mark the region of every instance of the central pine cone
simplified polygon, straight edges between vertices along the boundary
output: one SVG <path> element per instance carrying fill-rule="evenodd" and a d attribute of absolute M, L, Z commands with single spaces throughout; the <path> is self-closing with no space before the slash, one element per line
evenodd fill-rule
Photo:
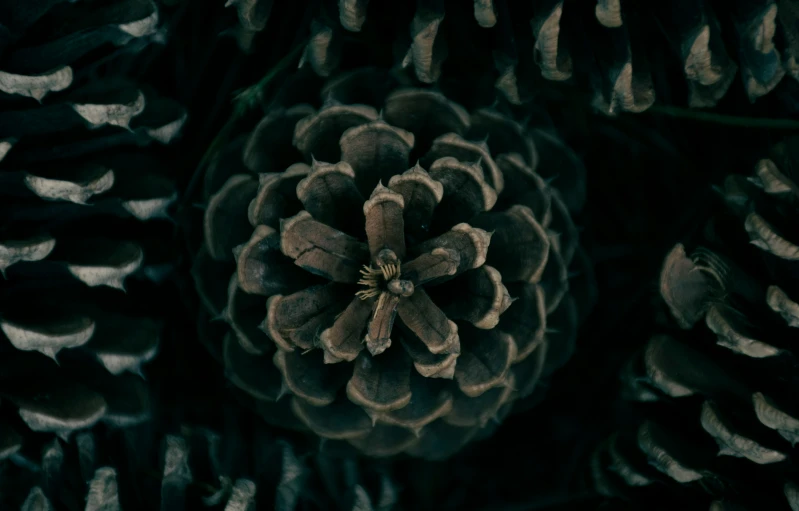
<path fill-rule="evenodd" d="M 364 86 L 375 74 L 363 71 L 339 77 L 324 88 L 326 102 L 318 111 L 305 104 L 272 110 L 250 136 L 235 141 L 206 177 L 210 198 L 205 218 L 205 247 L 195 269 L 199 289 L 212 312 L 221 313 L 232 327 L 222 349 L 230 380 L 262 402 L 289 401 L 292 414 L 320 437 L 346 441 L 370 455 L 383 456 L 403 452 L 433 458 L 446 457 L 506 415 L 515 399 L 531 395 L 538 382 L 569 357 L 580 312 L 569 290 L 570 265 L 581 276 L 585 259 L 577 256 L 577 234 L 564 199 L 533 170 L 549 150 L 558 156 L 563 181 L 579 191 L 575 159 L 562 145 L 543 134 L 540 148 L 519 124 L 491 109 L 469 113 L 437 92 L 419 89 Z M 226 304 L 213 296 L 213 278 L 233 256 L 237 267 L 228 287 Z M 289 154 L 281 141 L 294 139 Z M 249 240 L 237 239 L 249 230 Z"/>

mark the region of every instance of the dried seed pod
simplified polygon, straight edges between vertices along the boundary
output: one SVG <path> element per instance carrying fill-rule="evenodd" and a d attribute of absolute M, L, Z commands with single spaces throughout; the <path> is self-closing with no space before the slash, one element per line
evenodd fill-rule
<path fill-rule="evenodd" d="M 268 114 L 240 152 L 220 152 L 220 158 L 244 158 L 261 163 L 258 177 L 247 171 L 225 177 L 215 175 L 205 219 L 205 247 L 198 257 L 195 278 L 204 303 L 225 307 L 223 316 L 232 328 L 225 341 L 224 358 L 230 381 L 257 399 L 264 413 L 288 402 L 298 426 L 327 439 L 345 442 L 368 455 L 385 456 L 403 452 L 430 458 L 446 458 L 486 427 L 489 420 L 501 420 L 516 400 L 531 394 L 538 381 L 569 359 L 579 318 L 568 272 L 579 273 L 585 260 L 577 257 L 577 237 L 570 215 L 555 189 L 545 183 L 528 160 L 534 149 L 532 136 L 510 118 L 489 109 L 470 113 L 436 91 L 395 87 L 376 106 L 368 106 L 358 93 L 391 79 L 367 68 L 335 78 L 325 86 L 327 100 L 318 111 L 294 106 Z M 295 150 L 268 143 L 269 138 L 284 139 L 292 131 Z M 215 270 L 209 258 L 221 266 L 237 264 L 233 279 Z M 290 123 L 267 121 L 290 111 L 304 112 Z M 276 167 L 281 151 L 287 151 L 295 157 Z M 237 163 L 224 161 L 213 168 L 242 169 Z M 580 303 L 583 314 L 591 303 Z"/>
<path fill-rule="evenodd" d="M 796 234 L 793 224 L 797 214 L 797 186 L 793 169 L 799 160 L 798 141 L 793 137 L 774 147 L 770 158 L 759 160 L 751 177 L 729 175 L 721 191 L 730 213 L 713 217 L 705 232 L 707 246 L 689 250 L 679 243 L 666 257 L 661 272 L 661 295 L 681 328 L 693 330 L 690 343 L 677 337 L 656 336 L 630 365 L 625 379 L 630 386 L 647 391 L 631 393 L 656 403 L 650 408 L 657 421 L 658 449 L 652 448 L 653 441 L 637 446 L 661 474 L 647 480 L 646 486 L 661 479 L 685 485 L 698 480 L 717 502 L 735 503 L 746 508 L 792 509 L 796 504 L 793 446 L 799 438 L 799 413 L 795 398 L 799 383 L 795 372 L 797 351 L 793 339 L 797 325 Z M 606 494 L 630 494 L 626 484 L 606 485 L 620 474 L 609 474 L 598 466 L 595 479 Z M 701 495 L 697 488 L 688 486 L 688 495 Z"/>
<path fill-rule="evenodd" d="M 159 350 L 162 321 L 147 295 L 170 270 L 170 255 L 155 241 L 173 229 L 163 219 L 177 195 L 173 176 L 159 166 L 145 146 L 167 144 L 178 135 L 185 117 L 182 107 L 123 75 L 110 75 L 107 69 L 129 69 L 142 52 L 146 53 L 160 28 L 158 6 L 150 0 L 116 0 L 108 2 L 62 2 L 12 3 L 2 9 L 0 56 L 0 140 L 0 351 L 3 357 L 0 372 L 2 450 L 0 466 L 27 449 L 26 442 L 39 443 L 39 432 L 67 438 L 100 422 L 114 427 L 135 425 L 150 417 L 149 394 L 140 370 Z M 34 490 L 27 509 L 47 509 Z M 108 473 L 99 473 L 97 485 L 110 489 Z M 96 497 L 109 503 L 103 491 Z"/>
<path fill-rule="evenodd" d="M 393 511 L 398 500 L 398 493 L 391 472 L 384 467 L 376 469 L 351 459 L 332 458 L 329 454 L 310 451 L 304 442 L 275 436 L 274 431 L 242 429 L 243 419 L 232 410 L 228 414 L 225 429 L 213 429 L 203 422 L 183 423 L 178 432 L 166 433 L 163 424 L 152 423 L 122 430 L 97 427 L 77 433 L 68 440 L 54 439 L 40 446 L 39 451 L 27 449 L 15 457 L 18 464 L 12 471 L 0 466 L 0 502 L 4 509 L 150 509 L 162 511 L 273 509 L 277 511 L 298 511 L 302 509 L 356 509 Z M 228 406 L 222 402 L 214 406 Z"/>
<path fill-rule="evenodd" d="M 739 68 L 743 88 L 752 102 L 774 90 L 785 75 L 798 78 L 799 32 L 796 21 L 799 15 L 795 0 L 770 0 L 721 2 L 689 0 L 638 2 L 630 0 L 599 0 L 583 2 L 556 0 L 535 0 L 527 3 L 504 0 L 479 0 L 451 3 L 438 0 L 422 0 L 409 4 L 400 1 L 389 6 L 363 0 L 341 0 L 337 8 L 321 8 L 303 59 L 322 76 L 328 76 L 341 59 L 343 30 L 356 34 L 366 42 L 394 38 L 400 54 L 399 65 L 409 70 L 421 83 L 433 83 L 448 75 L 444 64 L 449 60 L 468 63 L 471 81 L 477 65 L 483 74 L 490 74 L 495 87 L 512 103 L 521 103 L 534 85 L 530 76 L 536 67 L 544 79 L 576 82 L 580 88 L 593 96 L 593 105 L 609 114 L 644 111 L 655 102 L 655 58 L 670 58 L 682 69 L 690 107 L 711 107 L 721 100 L 733 84 Z M 264 11 L 271 0 L 234 1 L 240 12 Z"/>

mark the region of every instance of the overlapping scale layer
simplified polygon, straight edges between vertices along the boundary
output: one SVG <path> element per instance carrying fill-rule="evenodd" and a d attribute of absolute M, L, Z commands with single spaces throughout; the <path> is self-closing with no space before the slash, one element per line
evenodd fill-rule
<path fill-rule="evenodd" d="M 148 0 L 10 2 L 0 10 L 0 219 L 0 348 L 3 357 L 0 372 L 0 464 L 12 466 L 29 459 L 26 444 L 39 445 L 54 434 L 65 439 L 100 422 L 115 426 L 138 424 L 149 416 L 149 395 L 140 370 L 158 352 L 162 322 L 159 312 L 147 304 L 148 296 L 171 270 L 171 257 L 161 240 L 171 236 L 167 210 L 177 196 L 174 178 L 153 156 L 149 147 L 165 145 L 177 137 L 186 116 L 180 106 L 126 75 L 138 56 L 156 44 L 162 29 L 156 4 Z"/>
<path fill-rule="evenodd" d="M 397 61 L 424 83 L 434 83 L 447 74 L 449 59 L 474 60 L 477 55 L 491 62 L 485 68 L 494 75 L 494 84 L 512 102 L 523 101 L 531 84 L 531 69 L 547 80 L 576 82 L 584 92 L 592 94 L 593 105 L 607 113 L 646 111 L 656 100 L 653 74 L 666 58 L 682 71 L 690 107 L 711 107 L 722 99 L 735 82 L 740 83 L 751 101 L 770 93 L 786 77 L 799 80 L 799 29 L 799 4 L 794 0 L 669 0 L 645 2 L 630 0 L 533 0 L 525 3 L 506 0 L 479 0 L 459 2 L 432 0 L 387 4 L 366 0 L 340 0 L 337 6 L 323 2 L 311 32 L 304 59 L 320 76 L 328 76 L 340 64 L 346 36 L 357 33 L 396 37 Z M 252 27 L 250 20 L 255 12 L 269 12 L 273 0 L 235 1 L 244 27 Z"/>
<path fill-rule="evenodd" d="M 36 472 L 5 465 L 0 468 L 0 504 L 5 509 L 32 511 L 63 509 L 133 511 L 143 509 L 166 511 L 189 511 L 197 509 L 224 511 L 271 509 L 278 511 L 318 510 L 367 511 L 390 511 L 396 507 L 398 491 L 389 471 L 381 468 L 368 473 L 356 460 L 342 461 L 319 453 L 310 458 L 302 449 L 283 438 L 239 427 L 221 432 L 206 426 L 184 424 L 177 433 L 166 434 L 148 424 L 124 430 L 111 430 L 99 427 L 77 433 L 70 440 L 52 439 L 41 446 L 36 458 L 40 469 Z"/>
<path fill-rule="evenodd" d="M 759 161 L 752 176 L 729 175 L 721 190 L 730 214 L 718 216 L 707 226 L 704 245 L 689 251 L 680 243 L 666 257 L 660 277 L 660 293 L 679 326 L 693 330 L 682 338 L 676 334 L 653 337 L 640 355 L 630 363 L 623 377 L 630 395 L 637 400 L 653 402 L 646 407 L 647 419 L 634 434 L 619 434 L 595 454 L 594 473 L 597 486 L 603 493 L 649 498 L 659 482 L 684 485 L 685 496 L 717 509 L 798 509 L 794 447 L 798 429 L 796 349 L 792 340 L 797 323 L 796 255 L 794 219 L 797 213 L 796 163 L 799 159 L 795 138 L 776 146 L 770 158 Z"/>

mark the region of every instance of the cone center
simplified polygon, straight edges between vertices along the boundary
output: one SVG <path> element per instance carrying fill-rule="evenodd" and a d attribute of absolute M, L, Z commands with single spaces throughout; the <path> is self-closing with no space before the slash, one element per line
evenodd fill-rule
<path fill-rule="evenodd" d="M 376 296 L 386 292 L 395 295 L 405 297 L 411 296 L 414 291 L 414 284 L 408 280 L 401 279 L 401 262 L 394 252 L 388 249 L 383 249 L 375 258 L 373 265 L 365 265 L 361 271 L 362 277 L 357 283 L 366 287 L 355 294 L 363 300 Z"/>

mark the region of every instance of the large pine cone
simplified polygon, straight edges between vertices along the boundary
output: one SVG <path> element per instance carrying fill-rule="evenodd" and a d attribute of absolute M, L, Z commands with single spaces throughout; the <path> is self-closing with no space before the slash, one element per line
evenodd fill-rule
<path fill-rule="evenodd" d="M 712 107 L 726 94 L 739 70 L 746 93 L 752 101 L 772 91 L 786 74 L 799 80 L 799 4 L 794 0 L 667 0 L 643 2 L 628 0 L 534 0 L 526 3 L 501 0 L 395 2 L 391 4 L 366 0 L 339 0 L 337 8 L 327 6 L 311 26 L 311 36 L 305 60 L 324 77 L 336 68 L 340 60 L 345 31 L 366 33 L 366 37 L 396 36 L 403 67 L 411 67 L 420 81 L 431 84 L 447 73 L 448 57 L 475 65 L 476 54 L 493 63 L 496 85 L 510 101 L 520 102 L 531 85 L 531 68 L 536 64 L 545 79 L 558 81 L 573 80 L 584 90 L 592 92 L 595 106 L 608 113 L 623 111 L 640 112 L 650 107 L 655 101 L 653 73 L 662 60 L 673 58 L 684 75 L 690 107 Z M 264 26 L 273 0 L 235 0 L 243 24 L 249 27 Z"/>
<path fill-rule="evenodd" d="M 659 479 L 686 485 L 676 494 L 696 502 L 714 501 L 712 509 L 799 510 L 799 475 L 796 471 L 793 445 L 799 440 L 798 375 L 794 329 L 799 325 L 796 261 L 799 256 L 794 223 L 797 214 L 799 145 L 795 138 L 776 147 L 771 158 L 759 161 L 753 177 L 728 176 L 722 193 L 732 215 L 716 217 L 707 229 L 704 246 L 688 252 L 680 243 L 667 256 L 661 274 L 661 294 L 678 324 L 688 330 L 703 320 L 708 329 L 698 328 L 682 336 L 658 335 L 651 340 L 641 355 L 630 364 L 626 377 L 631 394 L 640 401 L 656 401 L 645 407 L 646 420 L 634 435 L 619 435 L 610 442 L 609 449 L 597 451 L 595 468 L 599 489 L 607 493 L 625 492 L 623 485 L 635 487 L 646 497 Z"/>
<path fill-rule="evenodd" d="M 436 91 L 395 87 L 388 77 L 367 68 L 337 78 L 324 86 L 325 104 L 318 110 L 305 103 L 271 109 L 253 132 L 234 140 L 206 176 L 208 202 L 204 224 L 205 240 L 194 269 L 198 288 L 212 314 L 223 316 L 233 329 L 226 334 L 223 357 L 231 381 L 257 399 L 268 420 L 292 415 L 322 438 L 345 440 L 369 455 L 384 456 L 402 452 L 433 458 L 446 457 L 507 413 L 515 399 L 531 395 L 538 381 L 570 358 L 579 317 L 590 307 L 589 280 L 567 204 L 577 206 L 582 199 L 582 168 L 571 153 L 548 135 L 525 129 L 494 109 L 468 112 Z M 538 175 L 559 179 L 564 196 Z M 226 269 L 234 272 L 229 281 L 218 280 Z M 285 409 L 279 413 L 267 403 L 276 401 Z"/>
<path fill-rule="evenodd" d="M 0 10 L 0 255 L 0 367 L 0 460 L 38 458 L 35 447 L 50 436 L 32 435 L 30 431 L 68 436 L 74 430 L 90 427 L 98 421 L 121 425 L 139 422 L 149 415 L 147 392 L 139 373 L 141 364 L 153 358 L 158 348 L 161 321 L 155 313 L 160 304 L 147 302 L 145 293 L 167 274 L 169 264 L 161 241 L 173 231 L 170 223 L 162 218 L 177 195 L 173 180 L 145 145 L 168 142 L 177 135 L 185 115 L 175 103 L 160 98 L 125 76 L 140 58 L 149 58 L 151 44 L 159 39 L 158 11 L 152 1 L 120 0 L 108 2 L 82 1 L 7 2 Z M 22 447 L 25 439 L 31 439 L 31 447 Z"/>

